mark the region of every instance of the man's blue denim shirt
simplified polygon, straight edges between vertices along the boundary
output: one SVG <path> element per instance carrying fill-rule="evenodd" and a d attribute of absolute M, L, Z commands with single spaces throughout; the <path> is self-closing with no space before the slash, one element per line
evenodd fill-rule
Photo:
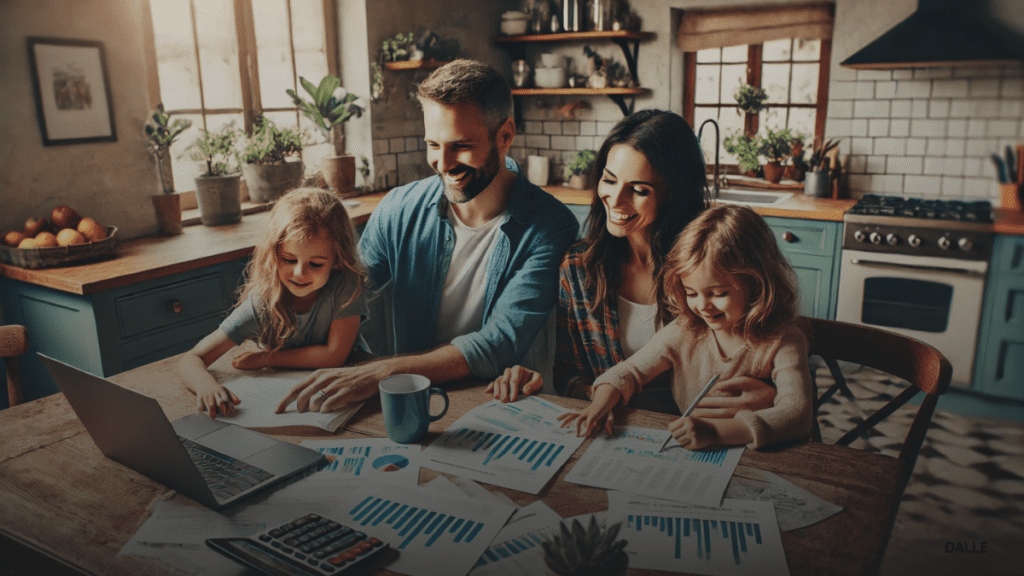
<path fill-rule="evenodd" d="M 571 211 L 560 201 L 528 181 L 513 159 L 506 157 L 506 166 L 517 173 L 498 241 L 488 263 L 483 324 L 478 331 L 457 337 L 451 342 L 464 356 L 474 376 L 483 379 L 494 379 L 506 368 L 519 363 L 544 325 L 556 302 L 558 289 L 558 269 L 565 252 L 577 236 L 579 225 Z M 371 287 L 383 287 L 390 282 L 392 306 L 390 331 L 396 354 L 426 351 L 433 347 L 442 290 L 447 276 L 454 245 L 453 229 L 447 218 L 448 203 L 439 175 L 393 189 L 372 212 L 359 243 L 360 256 L 368 269 Z M 368 322 L 388 322 L 386 318 L 369 318 Z"/>

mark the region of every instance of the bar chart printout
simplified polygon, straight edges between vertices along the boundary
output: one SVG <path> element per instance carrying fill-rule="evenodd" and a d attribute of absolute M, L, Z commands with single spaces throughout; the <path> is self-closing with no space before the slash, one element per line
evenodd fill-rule
<path fill-rule="evenodd" d="M 514 507 L 499 504 L 485 503 L 473 498 L 452 496 L 418 486 L 396 486 L 382 483 L 353 490 L 343 497 L 333 512 L 339 521 L 367 534 L 388 542 L 398 553 L 397 559 L 386 567 L 390 570 L 413 576 L 461 576 L 469 572 L 514 511 Z"/>
<path fill-rule="evenodd" d="M 491 484 L 537 494 L 583 442 L 585 438 L 578 438 L 567 428 L 559 428 L 556 417 L 566 409 L 541 399 L 526 397 L 514 403 L 488 402 L 472 410 L 460 418 L 422 452 L 422 465 L 435 470 Z"/>
<path fill-rule="evenodd" d="M 614 491 L 609 491 L 608 522 L 624 521 L 620 537 L 628 541 L 626 550 L 630 557 L 630 567 L 712 575 L 735 576 L 761 575 L 788 576 L 789 572 L 772 502 L 725 499 L 718 509 L 661 500 Z"/>
<path fill-rule="evenodd" d="M 470 574 L 472 576 L 534 576 L 543 573 L 543 550 L 540 544 L 559 532 L 558 526 L 563 517 L 539 500 L 516 511 L 505 526 L 497 535 L 479 559 Z"/>
<path fill-rule="evenodd" d="M 619 490 L 669 500 L 714 507 L 719 506 L 726 488 L 743 452 L 743 447 L 691 451 L 677 446 L 659 453 L 658 448 L 669 433 L 665 430 L 626 426 L 614 427 L 612 435 L 603 434 L 595 439 L 566 476 L 568 482 L 612 490 Z"/>

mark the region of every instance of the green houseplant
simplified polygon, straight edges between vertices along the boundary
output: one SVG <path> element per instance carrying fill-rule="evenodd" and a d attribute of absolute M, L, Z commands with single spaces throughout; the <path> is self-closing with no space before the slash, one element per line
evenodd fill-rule
<path fill-rule="evenodd" d="M 343 196 L 351 194 L 354 189 L 355 173 L 355 157 L 345 153 L 344 136 L 340 126 L 354 116 L 359 117 L 366 106 L 361 99 L 340 86 L 340 81 L 335 75 L 328 75 L 316 86 L 300 76 L 300 83 L 313 100 L 309 101 L 302 98 L 292 89 L 285 90 L 296 106 L 326 134 L 328 142 L 332 144 L 334 155 L 321 160 L 321 168 L 325 180 L 336 193 Z"/>
<path fill-rule="evenodd" d="M 747 84 L 743 84 L 734 94 L 734 98 L 737 102 L 737 109 L 747 114 L 754 115 L 767 108 L 767 102 L 768 96 L 765 89 Z"/>
<path fill-rule="evenodd" d="M 782 178 L 784 170 L 782 163 L 791 155 L 795 142 L 801 141 L 800 137 L 791 133 L 787 127 L 780 130 L 768 129 L 764 137 L 758 137 L 757 141 L 759 154 L 767 159 L 764 167 L 765 179 L 773 183 L 778 183 Z"/>
<path fill-rule="evenodd" d="M 616 540 L 621 528 L 621 522 L 614 525 L 603 532 L 592 515 L 588 526 L 585 530 L 579 520 L 574 519 L 570 531 L 564 524 L 560 524 L 560 534 L 542 543 L 546 573 L 552 576 L 626 576 L 629 560 L 625 549 L 627 540 Z"/>
<path fill-rule="evenodd" d="M 237 148 L 238 132 L 230 125 L 221 130 L 214 132 L 204 131 L 185 152 L 192 159 L 205 165 L 206 172 L 196 177 L 196 191 L 201 223 L 208 226 L 224 225 L 238 222 L 241 217 L 240 184 L 241 175 L 238 168 Z"/>
<path fill-rule="evenodd" d="M 296 131 L 288 128 L 280 129 L 262 115 L 255 119 L 254 135 L 245 139 L 245 146 L 241 153 L 241 167 L 249 192 L 250 199 L 254 202 L 263 203 L 275 200 L 288 190 L 300 184 L 302 179 L 302 161 L 289 161 L 289 158 L 297 158 L 302 146 L 300 134 Z"/>
<path fill-rule="evenodd" d="M 168 164 L 170 147 L 180 134 L 192 126 L 192 121 L 185 119 L 170 119 L 171 114 L 165 112 L 164 106 L 161 102 L 151 114 L 143 128 L 148 140 L 148 148 L 156 163 L 162 194 L 151 195 L 157 219 L 159 233 L 163 235 L 176 235 L 182 233 L 181 210 L 180 195 L 175 193 L 170 168 Z"/>
<path fill-rule="evenodd" d="M 753 137 L 743 134 L 737 134 L 723 138 L 723 147 L 728 153 L 733 155 L 737 158 L 740 171 L 749 175 L 752 172 L 756 172 L 760 165 L 759 158 L 759 138 L 755 136 Z"/>
<path fill-rule="evenodd" d="M 595 150 L 583 150 L 575 153 L 567 164 L 565 170 L 565 177 L 569 186 L 578 189 L 589 189 L 592 184 L 590 171 L 597 154 Z"/>

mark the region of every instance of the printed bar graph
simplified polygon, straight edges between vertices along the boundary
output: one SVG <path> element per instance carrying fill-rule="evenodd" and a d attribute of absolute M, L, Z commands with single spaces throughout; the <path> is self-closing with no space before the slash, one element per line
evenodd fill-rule
<path fill-rule="evenodd" d="M 566 448 L 565 444 L 557 444 L 553 442 L 497 433 L 477 431 L 466 428 L 462 428 L 451 434 L 447 433 L 437 440 L 440 445 L 451 448 L 460 448 L 469 447 L 472 453 L 487 451 L 483 461 L 483 466 L 498 462 L 507 455 L 518 456 L 517 460 L 530 464 L 529 469 L 534 472 L 542 467 L 552 467 L 556 459 Z"/>
<path fill-rule="evenodd" d="M 731 546 L 733 562 L 737 565 L 742 565 L 741 552 L 748 552 L 747 536 L 753 537 L 753 542 L 758 545 L 763 544 L 759 523 L 709 520 L 698 518 L 663 517 L 653 516 L 638 516 L 628 515 L 627 530 L 633 530 L 638 533 L 643 533 L 639 537 L 644 537 L 654 530 L 673 540 L 674 559 L 683 559 L 682 551 L 685 540 L 689 541 L 688 545 L 694 548 L 699 559 L 710 561 L 712 552 L 711 541 L 712 537 L 727 540 Z M 719 523 L 721 527 L 721 534 L 717 531 Z"/>
<path fill-rule="evenodd" d="M 382 522 L 390 527 L 401 540 L 395 546 L 400 550 L 404 550 L 422 535 L 425 541 L 423 546 L 429 548 L 435 544 L 449 526 L 448 535 L 453 543 L 471 543 L 483 527 L 482 523 L 418 507 L 409 507 L 405 515 L 400 518 L 398 512 L 391 514 L 396 507 L 406 509 L 409 505 L 369 496 L 349 511 L 355 524 L 362 527 L 378 525 Z"/>

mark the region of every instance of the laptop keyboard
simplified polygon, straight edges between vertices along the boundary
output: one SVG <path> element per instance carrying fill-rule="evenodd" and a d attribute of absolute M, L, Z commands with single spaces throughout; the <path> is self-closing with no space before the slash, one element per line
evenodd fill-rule
<path fill-rule="evenodd" d="M 216 453 L 190 440 L 179 436 L 179 439 L 200 471 L 209 488 L 218 499 L 225 500 L 272 477 L 271 473 L 241 461 Z"/>

